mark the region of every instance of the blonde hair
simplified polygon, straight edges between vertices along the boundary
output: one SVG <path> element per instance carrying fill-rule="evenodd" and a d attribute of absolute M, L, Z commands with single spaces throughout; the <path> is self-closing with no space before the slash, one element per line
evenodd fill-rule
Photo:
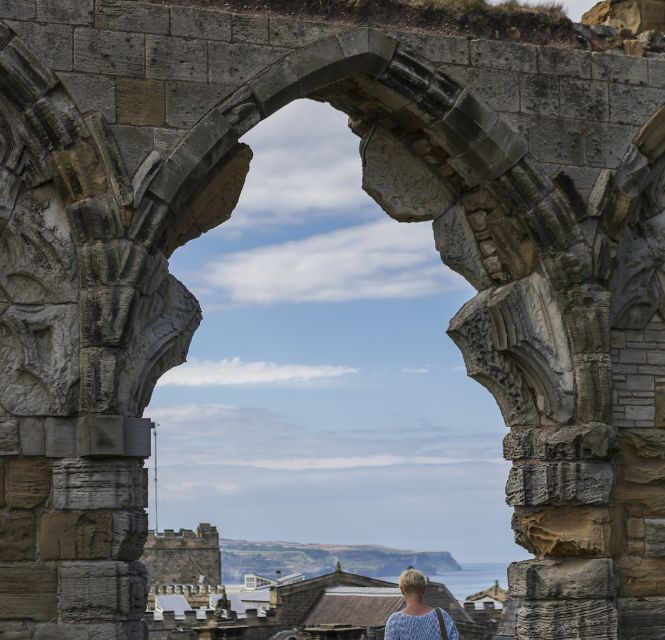
<path fill-rule="evenodd" d="M 426 587 L 426 579 L 422 572 L 412 568 L 409 568 L 400 575 L 399 583 L 404 593 L 415 593 L 422 596 L 424 594 Z"/>

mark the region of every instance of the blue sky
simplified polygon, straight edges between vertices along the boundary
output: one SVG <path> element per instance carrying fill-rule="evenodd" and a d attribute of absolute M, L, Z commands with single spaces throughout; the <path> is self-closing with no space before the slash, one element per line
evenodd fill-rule
<path fill-rule="evenodd" d="M 174 253 L 170 268 L 200 299 L 205 318 L 192 343 L 188 363 L 164 375 L 145 414 L 159 423 L 160 527 L 194 527 L 198 521 L 213 521 L 225 537 L 309 542 L 376 543 L 421 550 L 450 550 L 461 562 L 503 561 L 525 556 L 513 542 L 503 493 L 509 465 L 501 459 L 501 441 L 506 431 L 493 398 L 465 375 L 461 354 L 444 332 L 451 317 L 474 293 L 470 286 L 444 266 L 434 248 L 431 223 L 401 224 L 391 220 L 362 190 L 358 140 L 346 127 L 346 117 L 326 105 L 303 100 L 284 109 L 245 136 L 255 155 L 242 198 L 230 221 Z"/>

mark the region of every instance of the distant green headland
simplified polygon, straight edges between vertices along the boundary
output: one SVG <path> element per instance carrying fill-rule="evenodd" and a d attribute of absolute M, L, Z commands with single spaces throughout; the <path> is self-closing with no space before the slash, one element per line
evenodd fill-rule
<path fill-rule="evenodd" d="M 333 571 L 338 560 L 344 570 L 372 577 L 397 576 L 408 566 L 413 566 L 428 575 L 433 575 L 446 571 L 456 571 L 462 568 L 448 551 L 418 552 L 375 545 L 341 545 L 305 544 L 272 541 L 258 542 L 240 540 L 222 539 L 222 572 L 225 583 L 241 583 L 245 573 L 255 573 L 272 579 L 279 570 L 282 576 L 294 573 L 302 573 L 310 577 Z"/>

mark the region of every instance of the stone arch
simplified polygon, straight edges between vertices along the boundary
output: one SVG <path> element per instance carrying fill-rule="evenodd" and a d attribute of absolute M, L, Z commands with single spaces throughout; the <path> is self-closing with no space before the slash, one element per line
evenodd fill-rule
<path fill-rule="evenodd" d="M 40 527 L 57 541 L 39 540 L 39 566 L 34 522 L 30 548 L 21 547 L 9 569 L 18 581 L 40 573 L 42 589 L 29 603 L 41 602 L 37 612 L 12 613 L 30 636 L 53 637 L 69 626 L 103 637 L 140 637 L 145 578 L 138 563 L 145 533 L 145 480 L 140 459 L 149 456 L 148 423 L 140 418 L 160 373 L 181 361 L 201 315 L 196 301 L 167 271 L 166 259 L 175 248 L 226 219 L 237 201 L 252 152 L 238 140 L 248 129 L 290 100 L 309 95 L 350 113 L 353 127 L 361 136 L 366 188 L 397 220 L 432 219 L 436 243 L 444 260 L 481 290 L 451 322 L 450 334 L 463 350 L 469 373 L 495 393 L 511 432 L 505 443 L 506 456 L 516 461 L 506 487 L 517 537 L 539 559 L 513 566 L 510 579 L 513 595 L 524 599 L 518 614 L 519 638 L 616 638 L 615 576 L 608 530 L 616 433 L 610 425 L 609 244 L 595 216 L 581 202 L 563 174 L 553 181 L 528 154 L 524 142 L 491 110 L 469 91 L 412 51 L 373 29 L 356 29 L 315 42 L 266 69 L 209 112 L 165 160 L 153 154 L 130 183 L 102 116 L 79 114 L 56 79 L 9 30 L 0 30 L 0 86 L 10 133 L 1 139 L 3 239 L 15 261 L 20 234 L 9 229 L 21 193 L 50 189 L 57 194 L 65 258 L 75 253 L 63 302 L 57 298 L 58 282 L 54 283 L 34 332 L 20 334 L 30 323 L 19 314 L 12 319 L 17 342 L 38 363 L 45 344 L 72 346 L 77 354 L 61 353 L 58 360 L 78 363 L 77 371 L 51 376 L 53 384 L 72 379 L 70 387 L 54 386 L 52 396 L 68 400 L 60 408 L 27 399 L 24 411 L 4 409 L 3 428 L 17 442 L 6 465 L 11 506 L 39 509 Z M 425 195 L 413 212 L 400 193 L 386 191 L 380 181 L 392 172 L 381 149 L 389 149 L 391 159 L 406 159 Z M 48 341 L 42 331 L 59 304 L 76 313 L 61 320 L 70 332 Z M 564 545 L 543 544 L 573 520 L 596 532 L 583 540 L 573 531 Z M 35 479 L 23 495 L 13 487 L 25 472 Z M 92 602 L 89 593 L 115 593 L 113 602 Z M 36 305 L 47 288 L 25 286 Z M 25 377 L 13 383 L 17 394 L 30 387 Z M 39 367 L 23 366 L 21 375 L 37 377 Z M 15 273 L 5 263 L 1 275 Z M 20 218 L 29 222 L 30 205 Z"/>

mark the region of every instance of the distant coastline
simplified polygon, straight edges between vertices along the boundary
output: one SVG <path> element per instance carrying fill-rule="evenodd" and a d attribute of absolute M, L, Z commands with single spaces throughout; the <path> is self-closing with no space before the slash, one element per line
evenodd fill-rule
<path fill-rule="evenodd" d="M 245 573 L 254 573 L 272 578 L 279 570 L 283 576 L 293 573 L 302 573 L 308 578 L 334 571 L 338 560 L 344 570 L 372 577 L 398 575 L 408 566 L 412 566 L 430 575 L 463 570 L 460 565 L 448 551 L 419 552 L 376 545 L 340 545 L 306 544 L 272 541 L 254 541 L 223 539 L 219 542 L 222 550 L 222 572 L 225 583 L 241 583 Z"/>

